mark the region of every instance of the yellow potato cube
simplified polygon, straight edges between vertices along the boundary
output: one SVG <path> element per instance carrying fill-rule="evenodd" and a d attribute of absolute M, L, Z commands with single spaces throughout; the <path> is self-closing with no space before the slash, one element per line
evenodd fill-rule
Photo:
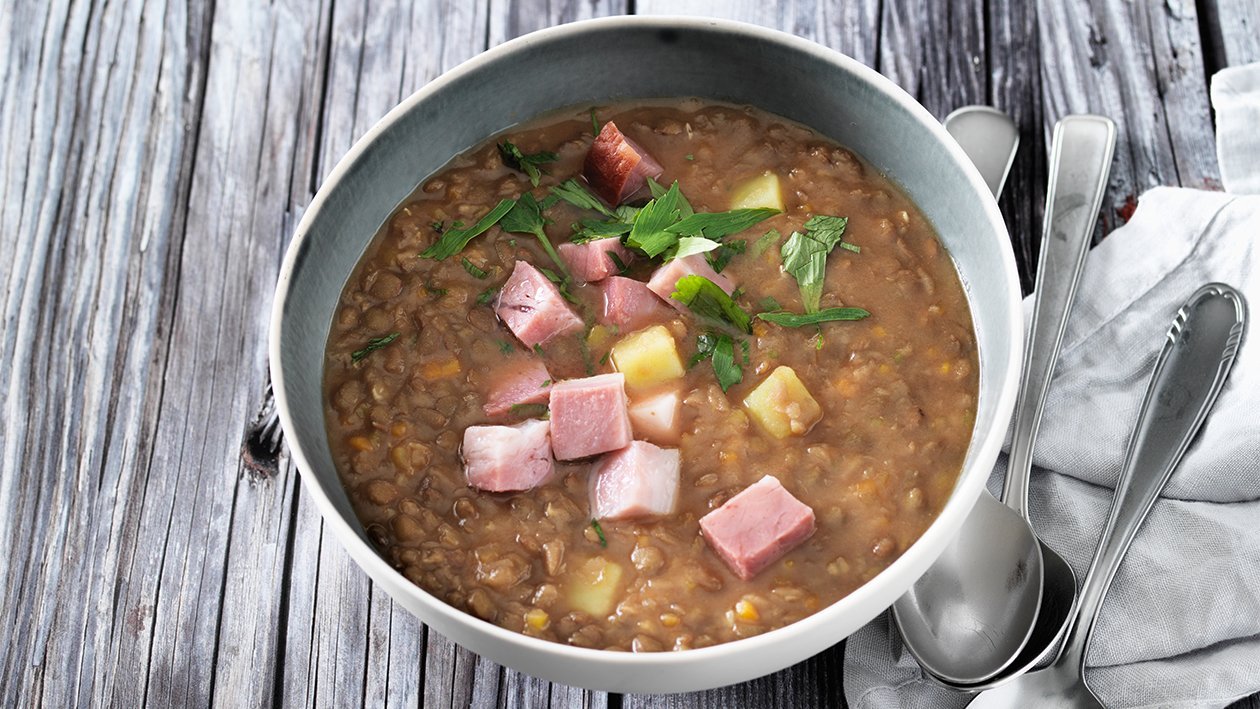
<path fill-rule="evenodd" d="M 783 211 L 784 205 L 781 194 L 779 179 L 775 173 L 767 172 L 759 176 L 747 181 L 738 186 L 733 192 L 731 198 L 731 209 L 756 208 L 770 208 Z"/>
<path fill-rule="evenodd" d="M 666 326 L 658 325 L 634 333 L 622 339 L 611 349 L 611 358 L 616 369 L 624 374 L 627 387 L 641 389 L 684 377 L 685 369 L 677 350 L 674 338 Z"/>
<path fill-rule="evenodd" d="M 743 405 L 749 415 L 771 436 L 782 439 L 792 435 L 802 436 L 822 417 L 822 409 L 790 367 L 779 366 L 743 400 Z"/>
<path fill-rule="evenodd" d="M 574 608 L 585 612 L 596 618 L 606 616 L 613 610 L 615 597 L 622 574 L 621 566 L 598 556 L 590 559 L 572 573 L 566 585 L 570 604 Z"/>

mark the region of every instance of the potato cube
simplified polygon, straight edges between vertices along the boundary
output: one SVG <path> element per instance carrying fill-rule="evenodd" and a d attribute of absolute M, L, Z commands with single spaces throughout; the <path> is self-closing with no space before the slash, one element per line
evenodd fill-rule
<path fill-rule="evenodd" d="M 754 208 L 770 208 L 783 211 L 784 205 L 781 195 L 779 180 L 776 174 L 770 172 L 766 172 L 760 176 L 747 181 L 736 187 L 731 196 L 731 209 Z"/>
<path fill-rule="evenodd" d="M 683 377 L 686 371 L 677 350 L 673 336 L 665 326 L 657 325 L 634 333 L 622 339 L 612 348 L 611 357 L 616 370 L 624 374 L 627 388 L 643 389 Z"/>
<path fill-rule="evenodd" d="M 607 616 L 613 609 L 616 594 L 622 574 L 621 566 L 598 556 L 590 559 L 572 573 L 567 583 L 568 599 L 572 607 L 587 613 L 596 618 Z"/>
<path fill-rule="evenodd" d="M 821 408 L 792 369 L 786 366 L 779 366 L 743 400 L 743 405 L 749 415 L 771 436 L 782 439 L 792 435 L 803 436 L 821 418 L 822 412 Z"/>

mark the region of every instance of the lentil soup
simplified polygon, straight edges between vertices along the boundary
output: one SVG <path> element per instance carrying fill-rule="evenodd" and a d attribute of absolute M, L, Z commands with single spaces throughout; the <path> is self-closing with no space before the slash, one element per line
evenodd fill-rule
<path fill-rule="evenodd" d="M 634 651 L 680 650 L 736 640 L 792 623 L 844 597 L 892 563 L 933 521 L 952 491 L 971 437 L 977 396 L 977 354 L 968 304 L 951 261 L 926 220 L 902 192 L 857 155 L 806 128 L 754 108 L 685 100 L 604 107 L 543 117 L 462 154 L 425 182 L 373 240 L 344 289 L 328 341 L 325 366 L 326 418 L 332 454 L 355 511 L 380 554 L 414 583 L 455 607 L 517 632 L 578 646 Z"/>

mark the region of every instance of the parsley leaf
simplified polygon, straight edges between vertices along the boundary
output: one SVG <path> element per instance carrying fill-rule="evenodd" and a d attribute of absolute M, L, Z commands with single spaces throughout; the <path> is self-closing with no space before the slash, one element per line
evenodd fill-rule
<path fill-rule="evenodd" d="M 351 353 L 351 358 L 352 362 L 359 362 L 372 352 L 383 348 L 393 342 L 400 336 L 400 332 L 394 332 L 385 336 L 372 338 L 367 342 L 364 348 L 355 351 Z"/>
<path fill-rule="evenodd" d="M 494 287 L 490 287 L 483 291 L 477 296 L 476 301 L 477 305 L 486 305 L 495 299 L 498 293 L 498 289 Z"/>
<path fill-rule="evenodd" d="M 671 297 L 685 304 L 693 313 L 705 318 L 729 325 L 745 333 L 751 333 L 751 318 L 722 288 L 705 277 L 692 274 L 678 279 Z"/>
<path fill-rule="evenodd" d="M 743 240 L 734 240 L 729 242 L 723 242 L 708 258 L 710 264 L 716 272 L 721 273 L 729 264 L 731 260 L 735 255 L 745 253 L 747 246 L 747 242 Z"/>
<path fill-rule="evenodd" d="M 594 210 L 599 212 L 610 218 L 617 218 L 617 214 L 612 211 L 599 199 L 574 178 L 571 178 L 551 188 L 551 194 L 579 208 Z"/>
<path fill-rule="evenodd" d="M 848 218 L 832 217 L 819 215 L 812 218 L 804 225 L 805 232 L 794 232 L 780 249 L 784 269 L 797 280 L 806 313 L 813 313 L 818 311 L 824 281 L 827 256 L 841 240 Z"/>
<path fill-rule="evenodd" d="M 515 202 L 510 199 L 503 199 L 471 228 L 450 228 L 445 231 L 436 242 L 422 252 L 420 257 L 442 260 L 461 251 L 472 239 L 488 230 L 498 222 L 514 208 Z"/>
<path fill-rule="evenodd" d="M 781 236 L 777 230 L 772 229 L 767 232 L 754 243 L 751 250 L 752 256 L 756 257 L 760 256 L 771 247 L 778 243 Z"/>
<path fill-rule="evenodd" d="M 601 547 L 607 548 L 607 540 L 598 519 L 591 518 L 591 525 L 598 537 Z"/>
<path fill-rule="evenodd" d="M 545 151 L 527 155 L 523 154 L 519 148 L 509 141 L 505 141 L 497 146 L 504 164 L 526 174 L 533 186 L 538 186 L 542 172 L 539 165 L 556 161 L 558 157 L 556 153 Z"/>
<path fill-rule="evenodd" d="M 678 243 L 678 235 L 665 230 L 679 219 L 679 201 L 681 194 L 676 180 L 671 187 L 660 196 L 649 201 L 636 216 L 631 230 L 626 240 L 627 245 L 641 250 L 650 257 L 656 257 Z"/>
<path fill-rule="evenodd" d="M 479 267 L 466 257 L 462 257 L 462 264 L 465 270 L 471 275 L 479 279 L 484 279 L 489 275 L 487 271 Z"/>
<path fill-rule="evenodd" d="M 758 314 L 757 318 L 786 327 L 799 327 L 835 321 L 853 321 L 865 319 L 870 315 L 869 311 L 861 308 L 851 307 L 831 307 L 807 314 L 797 314 L 785 311 L 765 312 Z"/>
<path fill-rule="evenodd" d="M 696 254 L 708 252 L 717 249 L 722 245 L 717 242 L 703 237 L 696 237 L 688 236 L 679 238 L 676 248 L 667 256 L 666 260 L 677 259 Z"/>
<path fill-rule="evenodd" d="M 712 364 L 718 382 L 724 393 L 732 386 L 742 381 L 742 368 L 735 362 L 734 349 L 734 343 L 728 335 L 720 335 L 718 339 L 712 355 Z"/>
<path fill-rule="evenodd" d="M 588 219 L 572 225 L 574 232 L 570 240 L 576 243 L 585 243 L 589 241 L 623 235 L 629 233 L 632 227 L 631 223 L 616 221 L 605 221 L 593 219 Z"/>
<path fill-rule="evenodd" d="M 769 208 L 755 208 L 751 209 L 737 209 L 724 212 L 708 213 L 695 213 L 684 218 L 676 224 L 668 228 L 670 232 L 682 235 L 703 236 L 712 239 L 716 239 L 745 230 L 768 218 L 780 214 L 780 210 Z"/>
<path fill-rule="evenodd" d="M 568 277 L 567 268 L 554 249 L 544 230 L 545 221 L 541 214 L 541 209 L 533 195 L 527 192 L 518 199 L 515 204 L 502 218 L 500 226 L 506 232 L 532 234 L 537 237 L 548 255 L 565 276 L 566 281 Z"/>
<path fill-rule="evenodd" d="M 711 360 L 717 381 L 725 393 L 730 387 L 742 381 L 742 368 L 735 359 L 734 341 L 729 335 L 707 332 L 697 336 L 697 351 L 688 364 L 689 368 L 706 359 Z M 745 365 L 747 362 L 747 342 L 741 339 L 740 344 L 744 352 Z"/>
<path fill-rule="evenodd" d="M 539 403 L 526 403 L 524 404 L 515 404 L 510 407 L 510 413 L 515 416 L 526 418 L 548 418 L 549 414 L 549 408 L 547 404 Z"/>
<path fill-rule="evenodd" d="M 678 204 L 679 214 L 681 218 L 689 217 L 694 214 L 694 208 L 680 191 Z M 649 176 L 646 180 L 652 197 L 658 199 L 666 194 L 668 190 Z"/>

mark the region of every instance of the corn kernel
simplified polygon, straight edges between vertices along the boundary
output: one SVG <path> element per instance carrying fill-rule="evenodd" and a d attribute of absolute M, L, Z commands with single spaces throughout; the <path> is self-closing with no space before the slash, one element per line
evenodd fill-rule
<path fill-rule="evenodd" d="M 892 372 L 891 366 L 885 363 L 881 363 L 878 368 L 879 373 L 884 374 L 888 374 Z"/>
<path fill-rule="evenodd" d="M 950 362 L 946 361 L 947 362 L 942 362 L 939 368 L 941 374 L 947 375 L 952 371 L 952 366 Z"/>
<path fill-rule="evenodd" d="M 527 612 L 525 616 L 526 624 L 531 628 L 538 631 L 544 630 L 549 626 L 550 620 L 547 612 L 538 608 L 534 608 Z"/>
<path fill-rule="evenodd" d="M 719 459 L 721 463 L 733 463 L 737 462 L 739 457 L 735 452 L 724 450 L 719 453 Z"/>
<path fill-rule="evenodd" d="M 737 617 L 744 622 L 757 622 L 760 616 L 755 605 L 749 601 L 742 599 L 735 604 L 735 612 Z"/>
<path fill-rule="evenodd" d="M 374 447 L 372 442 L 367 436 L 357 435 L 348 439 L 347 443 L 352 448 L 359 451 L 371 451 Z"/>
<path fill-rule="evenodd" d="M 836 381 L 836 389 L 842 396 L 849 397 L 855 396 L 857 392 L 856 384 L 850 379 L 844 378 Z"/>
<path fill-rule="evenodd" d="M 660 616 L 660 621 L 663 627 L 672 628 L 678 626 L 681 620 L 679 616 L 673 613 L 665 613 Z"/>
<path fill-rule="evenodd" d="M 461 367 L 459 361 L 452 357 L 445 360 L 434 362 L 426 362 L 422 367 L 421 374 L 425 379 L 432 380 L 442 379 L 454 376 L 460 373 Z"/>
<path fill-rule="evenodd" d="M 884 327 L 879 325 L 875 325 L 871 331 L 874 336 L 878 338 L 882 338 L 886 336 L 887 332 Z"/>
<path fill-rule="evenodd" d="M 406 422 L 395 422 L 391 428 L 391 434 L 396 437 L 401 437 L 405 435 L 408 428 Z"/>

